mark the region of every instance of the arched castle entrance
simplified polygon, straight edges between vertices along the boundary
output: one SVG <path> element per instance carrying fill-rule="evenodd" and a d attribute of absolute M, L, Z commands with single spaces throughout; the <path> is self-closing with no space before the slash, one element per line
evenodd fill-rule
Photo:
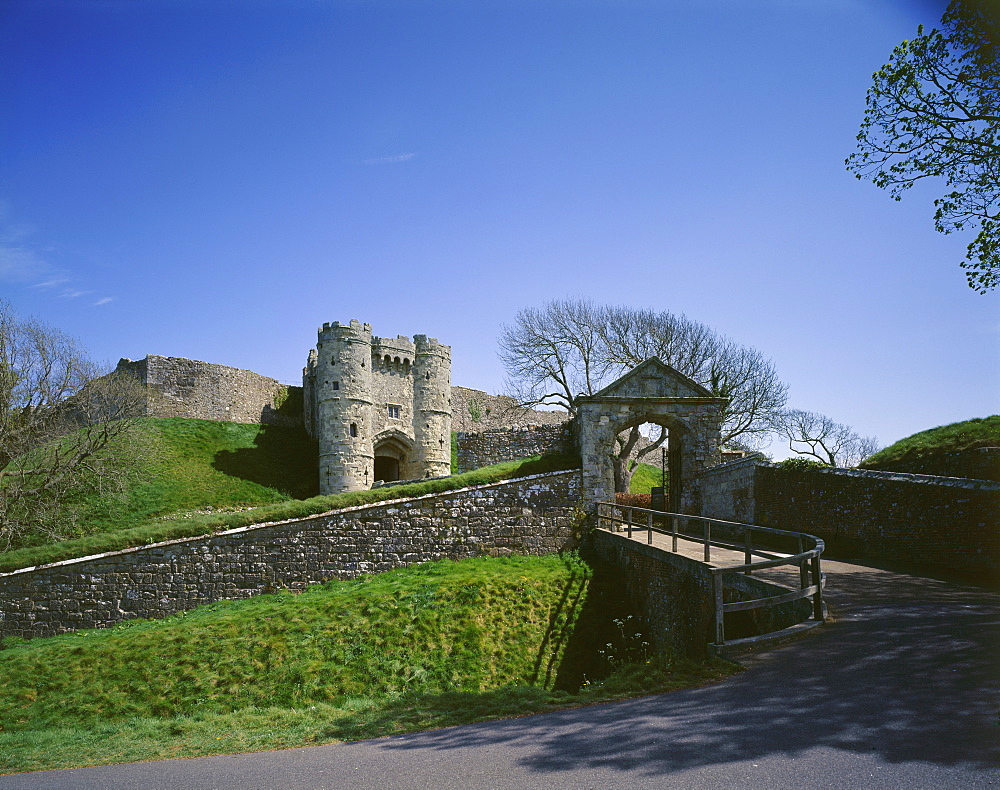
<path fill-rule="evenodd" d="M 373 480 L 386 482 L 409 479 L 414 476 L 411 469 L 414 458 L 414 446 L 412 441 L 401 431 L 390 429 L 379 434 L 374 441 L 374 458 L 373 462 L 374 472 Z"/>
<path fill-rule="evenodd" d="M 719 464 L 722 413 L 728 399 L 713 396 L 710 391 L 656 358 L 650 358 L 593 396 L 578 398 L 576 420 L 583 465 L 583 492 L 588 505 L 601 501 L 613 501 L 615 493 L 612 455 L 616 436 L 622 431 L 644 423 L 658 424 L 667 428 L 670 480 L 668 507 L 669 511 L 699 514 L 701 499 L 697 480 L 702 470 Z"/>

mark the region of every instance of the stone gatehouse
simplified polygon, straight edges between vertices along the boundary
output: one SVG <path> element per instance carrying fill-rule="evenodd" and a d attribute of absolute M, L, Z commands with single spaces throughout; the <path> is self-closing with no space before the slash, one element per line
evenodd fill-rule
<path fill-rule="evenodd" d="M 325 323 L 319 328 L 316 348 L 310 351 L 303 373 L 303 400 L 305 429 L 318 441 L 320 493 L 327 494 L 371 488 L 374 482 L 450 475 L 451 469 L 451 420 L 450 347 L 426 336 L 384 338 L 373 336 L 371 326 L 352 319 L 349 324 Z"/>

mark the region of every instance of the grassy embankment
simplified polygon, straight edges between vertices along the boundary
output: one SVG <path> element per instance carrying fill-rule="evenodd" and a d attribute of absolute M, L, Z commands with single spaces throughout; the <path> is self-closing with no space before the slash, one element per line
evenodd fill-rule
<path fill-rule="evenodd" d="M 654 466 L 644 463 L 640 463 L 634 473 L 630 485 L 629 493 L 642 493 L 646 494 L 650 493 L 653 487 L 658 487 L 662 485 L 662 470 Z"/>
<path fill-rule="evenodd" d="M 66 504 L 76 509 L 80 525 L 72 539 L 41 545 L 22 546 L 0 554 L 0 572 L 61 560 L 255 524 L 307 516 L 338 508 L 445 491 L 532 474 L 579 467 L 579 458 L 554 456 L 505 463 L 442 479 L 329 496 L 316 496 L 316 450 L 305 434 L 295 429 L 175 418 L 156 418 L 144 422 L 149 451 L 133 475 L 135 482 L 124 493 L 92 492 L 81 501 Z"/>
<path fill-rule="evenodd" d="M 589 567 L 574 556 L 549 556 L 430 563 L 359 579 L 316 585 L 300 595 L 282 593 L 233 602 L 220 602 L 160 621 L 131 621 L 111 629 L 86 631 L 25 642 L 9 639 L 0 654 L 0 768 L 5 772 L 249 751 L 334 742 L 512 716 L 708 683 L 732 673 L 736 668 L 720 660 L 705 663 L 649 657 L 627 616 L 613 608 L 620 596 L 598 591 Z"/>
<path fill-rule="evenodd" d="M 937 427 L 916 433 L 897 442 L 883 449 L 860 464 L 861 468 L 884 468 L 900 462 L 912 462 L 932 458 L 948 453 L 985 447 L 1000 447 L 1000 414 L 987 417 L 968 420 Z"/>

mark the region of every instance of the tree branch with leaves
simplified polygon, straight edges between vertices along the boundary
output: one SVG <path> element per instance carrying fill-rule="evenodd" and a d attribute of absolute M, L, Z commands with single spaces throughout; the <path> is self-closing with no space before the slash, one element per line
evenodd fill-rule
<path fill-rule="evenodd" d="M 888 63 L 875 72 L 866 100 L 866 109 L 857 140 L 859 149 L 846 160 L 847 167 L 860 179 L 868 179 L 898 200 L 915 184 L 927 178 L 943 178 L 950 191 L 935 201 L 934 227 L 941 233 L 978 229 L 962 262 L 970 287 L 983 294 L 1000 283 L 1000 7 L 992 0 L 951 0 L 941 20 L 942 29 L 918 29 L 916 37 L 895 47 Z"/>

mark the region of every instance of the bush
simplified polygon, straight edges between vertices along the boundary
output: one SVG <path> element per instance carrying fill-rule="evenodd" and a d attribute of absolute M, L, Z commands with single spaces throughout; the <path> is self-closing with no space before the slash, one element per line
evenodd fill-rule
<path fill-rule="evenodd" d="M 829 465 L 816 460 L 800 457 L 794 457 L 785 460 L 779 463 L 779 467 L 783 469 L 790 470 L 803 471 L 816 469 L 829 468 Z"/>
<path fill-rule="evenodd" d="M 617 492 L 615 496 L 617 504 L 625 506 L 645 508 L 650 509 L 652 505 L 652 497 L 650 493 L 635 493 Z"/>

